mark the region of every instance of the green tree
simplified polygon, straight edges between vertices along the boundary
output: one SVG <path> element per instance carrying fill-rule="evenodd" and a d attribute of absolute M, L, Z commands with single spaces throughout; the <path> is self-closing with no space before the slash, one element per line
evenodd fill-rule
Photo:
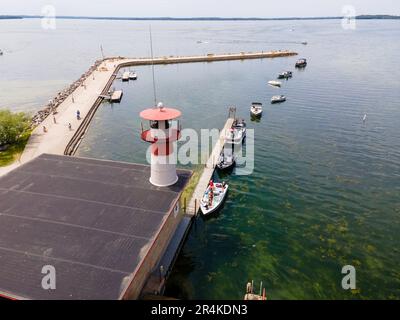
<path fill-rule="evenodd" d="M 30 124 L 30 120 L 27 114 L 22 112 L 18 113 L 13 113 L 8 110 L 0 110 L 0 146 L 8 144 L 14 144 L 18 142 L 29 129 Z"/>

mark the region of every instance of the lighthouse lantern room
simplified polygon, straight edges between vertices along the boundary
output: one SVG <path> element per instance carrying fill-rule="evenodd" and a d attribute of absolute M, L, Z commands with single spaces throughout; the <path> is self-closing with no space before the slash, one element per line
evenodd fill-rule
<path fill-rule="evenodd" d="M 151 143 L 151 172 L 150 181 L 154 186 L 164 187 L 172 185 L 176 183 L 178 179 L 176 168 L 176 157 L 174 151 L 174 143 L 181 137 L 181 129 L 178 121 L 176 126 L 173 124 L 173 120 L 181 116 L 181 112 L 177 109 L 164 107 L 163 103 L 159 103 L 156 108 L 151 108 L 144 110 L 139 114 L 141 118 L 149 121 L 150 129 L 144 130 L 142 124 L 142 131 L 141 136 L 142 140 Z"/>

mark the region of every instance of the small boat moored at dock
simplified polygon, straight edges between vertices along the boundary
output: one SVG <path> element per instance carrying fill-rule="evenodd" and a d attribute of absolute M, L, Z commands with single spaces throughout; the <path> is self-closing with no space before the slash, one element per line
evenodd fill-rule
<path fill-rule="evenodd" d="M 136 72 L 129 72 L 129 79 L 132 80 L 137 80 L 137 76 Z"/>
<path fill-rule="evenodd" d="M 303 68 L 307 66 L 307 60 L 303 58 L 304 59 L 300 59 L 296 62 L 295 67 L 298 68 Z"/>
<path fill-rule="evenodd" d="M 257 117 L 261 117 L 262 113 L 262 103 L 257 102 L 253 102 L 251 107 L 250 108 L 250 112 L 252 116 Z"/>
<path fill-rule="evenodd" d="M 286 97 L 283 95 L 276 95 L 278 96 L 274 96 L 271 98 L 271 102 L 272 104 L 276 103 L 280 103 L 286 101 Z"/>
<path fill-rule="evenodd" d="M 272 86 L 279 87 L 280 87 L 282 83 L 281 82 L 272 80 L 273 81 L 268 81 L 268 84 Z"/>
<path fill-rule="evenodd" d="M 232 128 L 226 133 L 225 140 L 226 143 L 237 144 L 241 144 L 246 136 L 246 124 L 244 120 L 242 119 L 240 120 L 236 119 L 233 123 Z"/>
<path fill-rule="evenodd" d="M 231 150 L 227 152 L 223 149 L 219 157 L 217 165 L 216 165 L 219 170 L 227 170 L 233 168 L 236 162 L 236 157 Z"/>
<path fill-rule="evenodd" d="M 224 183 L 215 183 L 211 180 L 205 192 L 203 197 L 200 202 L 200 207 L 203 215 L 208 215 L 218 210 L 221 206 L 227 194 L 228 189 L 228 185 Z"/>
<path fill-rule="evenodd" d="M 129 72 L 124 72 L 122 76 L 122 81 L 129 81 L 130 77 L 129 78 L 130 74 Z"/>

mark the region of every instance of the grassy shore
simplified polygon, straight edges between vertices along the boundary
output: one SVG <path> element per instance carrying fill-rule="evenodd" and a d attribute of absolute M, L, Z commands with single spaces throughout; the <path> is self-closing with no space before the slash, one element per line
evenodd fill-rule
<path fill-rule="evenodd" d="M 185 208 L 185 201 L 186 203 L 186 207 L 188 206 L 199 180 L 204 170 L 204 165 L 198 165 L 193 169 L 193 173 L 191 178 L 189 182 L 185 188 L 181 196 L 180 200 L 180 204 L 181 208 Z"/>
<path fill-rule="evenodd" d="M 0 151 L 0 167 L 3 167 L 11 164 L 15 161 L 19 159 L 28 141 L 31 134 L 31 131 L 24 133 L 20 138 L 18 142 L 10 146 L 5 150 L 4 151 Z"/>

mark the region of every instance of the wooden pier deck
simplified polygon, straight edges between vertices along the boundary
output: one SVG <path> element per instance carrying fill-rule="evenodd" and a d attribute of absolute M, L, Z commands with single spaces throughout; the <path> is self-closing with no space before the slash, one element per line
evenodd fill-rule
<path fill-rule="evenodd" d="M 122 90 L 117 90 L 113 92 L 110 99 L 112 103 L 113 102 L 120 102 L 123 94 Z"/>
<path fill-rule="evenodd" d="M 199 204 L 210 181 L 214 173 L 216 164 L 224 146 L 226 133 L 230 130 L 233 124 L 234 120 L 234 116 L 230 115 L 225 124 L 223 128 L 220 132 L 220 136 L 213 149 L 205 165 L 204 171 L 202 173 L 194 191 L 191 199 L 186 210 L 186 214 L 190 216 L 196 216 L 199 209 Z"/>

